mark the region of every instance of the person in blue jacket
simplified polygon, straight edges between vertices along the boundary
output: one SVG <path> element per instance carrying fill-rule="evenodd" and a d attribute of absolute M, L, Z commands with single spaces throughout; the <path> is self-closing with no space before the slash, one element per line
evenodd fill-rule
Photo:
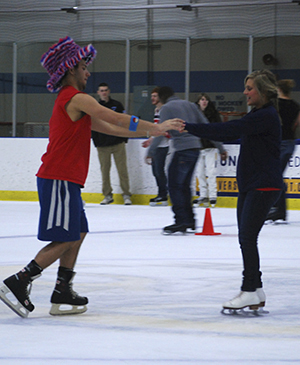
<path fill-rule="evenodd" d="M 278 197 L 283 186 L 283 182 L 280 161 L 281 124 L 277 109 L 277 86 L 276 79 L 273 73 L 267 70 L 259 70 L 247 75 L 244 82 L 245 86 L 244 94 L 247 100 L 247 104 L 254 108 L 242 118 L 224 123 L 206 124 L 192 124 L 186 123 L 185 128 L 190 134 L 217 141 L 226 141 L 240 139 L 240 151 L 237 168 L 237 180 L 239 191 L 237 206 L 238 236 L 243 259 L 243 279 L 240 293 L 231 300 L 224 303 L 222 308 L 235 310 L 248 307 L 252 310 L 256 310 L 265 305 L 266 298 L 262 286 L 261 275 L 257 242 L 259 233 L 270 209 Z"/>

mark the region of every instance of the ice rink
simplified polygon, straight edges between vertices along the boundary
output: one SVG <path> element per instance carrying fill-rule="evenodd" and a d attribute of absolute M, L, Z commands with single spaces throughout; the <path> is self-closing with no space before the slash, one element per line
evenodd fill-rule
<path fill-rule="evenodd" d="M 198 236 L 191 234 L 172 236 L 161 235 L 162 227 L 173 223 L 173 214 L 170 207 L 128 206 L 117 205 L 103 206 L 87 203 L 86 208 L 90 231 L 81 249 L 75 271 L 74 290 L 89 298 L 88 311 L 82 315 L 55 317 L 49 315 L 50 299 L 56 278 L 57 262 L 45 270 L 40 278 L 33 282 L 31 298 L 36 308 L 26 319 L 20 318 L 0 301 L 0 364 L 130 364 L 134 365 L 157 364 L 300 364 L 300 211 L 289 211 L 287 225 L 264 225 L 259 238 L 259 245 L 265 292 L 267 296 L 266 309 L 270 313 L 259 317 L 224 316 L 220 312 L 222 303 L 238 294 L 241 282 L 242 261 L 237 238 L 236 209 L 214 208 L 211 212 L 215 232 L 221 232 L 220 236 Z M 39 210 L 38 202 L 2 202 L 0 203 L 1 233 L 0 277 L 1 281 L 27 264 L 44 244 L 36 239 Z M 196 208 L 198 232 L 202 231 L 205 209 Z"/>

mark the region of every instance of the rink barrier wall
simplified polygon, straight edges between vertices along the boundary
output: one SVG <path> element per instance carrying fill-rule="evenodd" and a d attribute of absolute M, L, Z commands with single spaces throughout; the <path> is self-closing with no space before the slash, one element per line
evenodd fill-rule
<path fill-rule="evenodd" d="M 38 192 L 22 191 L 0 191 L 0 201 L 38 201 Z M 221 197 L 220 195 L 216 206 L 220 207 L 235 208 L 237 203 L 237 197 Z M 99 204 L 102 200 L 104 198 L 103 194 L 95 193 L 82 193 L 82 198 L 84 202 L 89 203 Z M 133 204 L 140 205 L 148 205 L 150 199 L 155 197 L 157 195 L 150 195 L 146 194 L 142 195 L 133 194 L 131 198 Z M 122 194 L 114 194 L 114 202 L 110 204 L 123 204 L 123 199 Z M 193 199 L 195 199 L 199 196 L 195 195 L 194 194 Z M 171 202 L 169 198 L 168 205 L 171 206 Z M 298 209 L 297 207 L 293 209 Z M 299 208 L 300 210 L 300 203 Z"/>
<path fill-rule="evenodd" d="M 46 150 L 48 138 L 0 138 L 0 151 L 1 155 L 0 166 L 1 175 L 0 184 L 0 200 L 7 201 L 38 201 L 35 175 L 41 163 L 41 157 Z M 129 139 L 126 147 L 128 168 L 133 204 L 147 205 L 150 199 L 157 195 L 157 189 L 151 167 L 145 163 L 145 156 L 146 150 L 141 146 L 144 139 Z M 229 156 L 224 163 L 219 158 L 217 162 L 218 174 L 217 180 L 218 194 L 217 207 L 236 207 L 238 192 L 235 176 L 239 150 L 239 142 L 224 144 Z M 300 210 L 300 140 L 297 140 L 295 151 L 284 173 L 284 179 L 287 187 L 288 209 Z M 85 202 L 98 204 L 103 199 L 101 181 L 100 167 L 96 148 L 91 144 L 90 168 L 85 186 L 82 190 L 82 197 Z M 111 176 L 111 181 L 113 189 L 114 204 L 123 204 L 122 193 L 119 186 L 119 180 L 114 161 L 112 161 Z M 196 181 L 199 168 L 197 164 L 192 182 L 192 191 L 194 198 L 198 195 Z M 170 160 L 172 154 L 168 154 L 167 165 Z"/>
<path fill-rule="evenodd" d="M 37 192 L 19 191 L 0 191 L 0 201 L 38 201 L 38 196 Z M 236 208 L 237 204 L 237 197 L 223 196 L 218 196 L 216 207 Z M 102 194 L 94 193 L 82 193 L 82 198 L 86 203 L 90 203 L 99 204 L 104 197 Z M 157 195 L 141 195 L 133 194 L 131 198 L 133 204 L 140 205 L 148 205 L 150 199 Z M 300 210 L 300 203 L 299 199 L 295 199 L 287 198 L 287 206 L 289 210 Z M 123 199 L 121 194 L 114 194 L 114 202 L 111 204 L 123 204 Z M 193 195 L 193 199 L 197 198 L 197 195 Z M 169 199 L 169 206 L 171 206 L 171 203 Z"/>

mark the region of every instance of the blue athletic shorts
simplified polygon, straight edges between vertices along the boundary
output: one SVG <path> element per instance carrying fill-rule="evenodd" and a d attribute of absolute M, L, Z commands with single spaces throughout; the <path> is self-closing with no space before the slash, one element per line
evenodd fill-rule
<path fill-rule="evenodd" d="M 37 183 L 40 206 L 40 216 L 38 232 L 38 239 L 44 241 L 67 242 L 76 241 L 80 239 L 80 233 L 88 232 L 88 225 L 81 196 L 80 185 L 67 181 L 46 179 L 37 177 Z"/>

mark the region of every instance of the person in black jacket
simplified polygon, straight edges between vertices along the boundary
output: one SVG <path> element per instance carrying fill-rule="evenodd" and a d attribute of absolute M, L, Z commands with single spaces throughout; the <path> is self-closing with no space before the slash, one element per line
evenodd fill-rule
<path fill-rule="evenodd" d="M 253 72 L 246 77 L 244 94 L 247 99 L 247 104 L 254 108 L 242 118 L 224 123 L 196 124 L 186 123 L 186 130 L 196 136 L 221 141 L 231 141 L 240 138 L 240 151 L 237 169 L 237 180 L 239 191 L 237 207 L 238 231 L 239 241 L 243 259 L 243 279 L 240 293 L 231 300 L 223 303 L 223 309 L 236 310 L 248 307 L 252 310 L 256 310 L 265 305 L 266 296 L 263 290 L 257 242 L 259 233 L 270 209 L 278 198 L 283 185 L 280 161 L 281 124 L 277 108 L 278 95 L 276 78 L 274 74 L 267 70 Z"/>
<path fill-rule="evenodd" d="M 126 145 L 128 139 L 126 138 L 114 136 L 92 131 L 92 137 L 94 144 L 97 149 L 101 169 L 102 179 L 102 191 L 104 198 L 100 204 L 105 205 L 112 203 L 113 199 L 112 189 L 110 177 L 111 163 L 112 155 L 118 172 L 121 188 L 123 192 L 124 205 L 131 205 L 132 203 L 130 198 L 131 196 L 129 184 L 129 179 L 127 166 Z M 124 107 L 119 101 L 115 100 L 110 97 L 110 90 L 108 84 L 103 82 L 99 84 L 97 92 L 99 96 L 99 103 L 104 106 L 120 113 L 124 113 Z"/>
<path fill-rule="evenodd" d="M 282 174 L 285 170 L 289 160 L 293 154 L 295 146 L 295 132 L 298 125 L 300 125 L 300 107 L 298 103 L 291 98 L 291 92 L 295 85 L 294 80 L 288 79 L 278 80 L 278 87 L 279 95 L 278 104 L 282 125 L 282 137 L 280 158 Z M 286 196 L 285 187 L 284 187 L 277 201 L 271 209 L 266 219 L 268 221 L 278 221 L 282 220 L 285 221 L 287 217 Z"/>

